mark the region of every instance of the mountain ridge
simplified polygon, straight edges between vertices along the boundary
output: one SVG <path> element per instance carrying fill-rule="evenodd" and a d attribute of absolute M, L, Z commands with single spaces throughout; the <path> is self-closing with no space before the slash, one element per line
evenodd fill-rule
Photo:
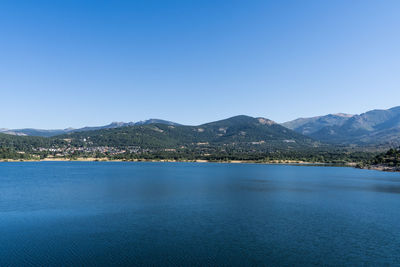
<path fill-rule="evenodd" d="M 180 125 L 180 124 L 170 121 L 158 119 L 150 119 L 136 122 L 113 122 L 109 124 L 101 126 L 88 126 L 80 128 L 51 129 L 38 129 L 32 128 L 12 129 L 0 128 L 0 133 L 19 136 L 34 136 L 47 137 L 51 137 L 68 133 L 72 132 L 87 131 L 98 130 L 103 129 L 123 127 L 138 125 L 142 125 L 154 123 L 161 123 L 169 125 Z"/>
<path fill-rule="evenodd" d="M 282 125 L 297 132 L 304 134 L 310 137 L 327 143 L 347 145 L 384 145 L 390 147 L 400 145 L 400 105 L 389 109 L 375 109 L 356 115 L 341 117 L 331 114 L 327 115 L 302 119 L 298 119 L 284 123 Z"/>
<path fill-rule="evenodd" d="M 233 116 L 227 119 L 207 123 L 197 126 L 187 126 L 190 127 L 198 127 L 202 126 L 212 129 L 214 124 L 219 124 L 219 128 L 231 127 L 229 132 L 233 133 L 233 129 L 240 130 L 234 125 L 246 124 L 249 129 L 256 124 L 272 126 L 279 125 L 300 134 L 317 141 L 324 143 L 345 146 L 376 146 L 391 147 L 400 145 L 400 105 L 389 109 L 375 109 L 357 115 L 342 113 L 337 113 L 306 118 L 300 118 L 280 124 L 268 119 L 261 117 L 252 117 L 244 115 Z M 85 127 L 77 129 L 70 128 L 55 130 L 45 130 L 28 128 L 24 129 L 0 129 L 0 133 L 25 136 L 34 136 L 51 137 L 79 132 L 85 132 L 101 130 L 150 125 L 156 124 L 170 126 L 185 126 L 174 122 L 158 119 L 149 119 L 144 121 L 132 122 L 113 122 L 103 126 Z M 223 130 L 213 129 L 213 134 L 217 132 L 221 134 Z"/>
<path fill-rule="evenodd" d="M 255 118 L 243 115 L 239 115 L 226 119 L 203 124 L 196 126 L 159 124 L 159 123 L 139 125 L 82 132 L 74 132 L 54 137 L 61 139 L 67 139 L 82 145 L 112 146 L 120 148 L 130 146 L 139 145 L 150 148 L 169 148 L 206 149 L 212 147 L 212 149 L 248 151 L 267 151 L 283 149 L 307 148 L 317 146 L 318 142 L 310 138 L 286 128 L 268 119 L 262 118 Z"/>

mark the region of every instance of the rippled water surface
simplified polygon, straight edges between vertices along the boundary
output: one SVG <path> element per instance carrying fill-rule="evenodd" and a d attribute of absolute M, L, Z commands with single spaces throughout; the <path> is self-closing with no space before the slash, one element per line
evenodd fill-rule
<path fill-rule="evenodd" d="M 307 167 L 276 165 L 179 163 L 53 162 L 41 163 L 0 163 L 0 266 L 49 266 L 175 265 L 187 266 L 200 265 L 322 265 L 400 265 L 400 174 L 335 167 Z"/>

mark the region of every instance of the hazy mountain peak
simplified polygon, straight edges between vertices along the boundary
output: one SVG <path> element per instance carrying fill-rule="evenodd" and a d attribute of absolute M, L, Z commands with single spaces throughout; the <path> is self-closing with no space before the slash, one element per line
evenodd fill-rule
<path fill-rule="evenodd" d="M 127 125 L 125 124 L 129 124 L 130 123 L 120 122 L 113 122 L 107 126 L 114 127 L 121 127 Z"/>
<path fill-rule="evenodd" d="M 318 116 L 306 118 L 302 118 L 296 119 L 292 121 L 286 122 L 282 124 L 285 127 L 300 133 L 307 135 L 317 132 L 325 127 L 330 126 L 342 125 L 349 119 L 353 117 L 353 115 L 341 113 L 335 114 L 330 114 L 323 116 Z"/>
<path fill-rule="evenodd" d="M 163 124 L 175 126 L 181 125 L 180 124 L 170 121 L 159 119 L 154 118 L 150 118 L 150 119 L 142 121 L 139 121 L 135 123 L 132 124 L 134 125 L 138 125 L 155 124 Z"/>
<path fill-rule="evenodd" d="M 390 108 L 389 111 L 396 112 L 400 112 L 400 106 L 395 106 L 397 107 Z"/>
<path fill-rule="evenodd" d="M 353 114 L 339 113 L 334 113 L 336 114 L 332 114 L 332 115 L 340 117 L 343 117 L 350 118 L 354 116 Z"/>
<path fill-rule="evenodd" d="M 396 145 L 400 144 L 400 106 L 385 110 L 383 109 L 374 109 L 358 115 L 340 114 L 332 114 L 324 116 L 296 120 L 284 123 L 283 126 L 322 141 L 325 142 L 345 144 L 371 144 Z"/>

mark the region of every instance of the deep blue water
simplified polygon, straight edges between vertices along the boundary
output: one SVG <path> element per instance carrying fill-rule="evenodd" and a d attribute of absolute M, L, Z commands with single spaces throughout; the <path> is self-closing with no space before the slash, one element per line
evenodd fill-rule
<path fill-rule="evenodd" d="M 400 265 L 400 174 L 347 168 L 241 164 L 79 162 L 40 162 L 36 163 L 0 163 L 0 266 L 61 266 L 164 265 L 178 266 L 209 265 L 217 266 L 250 265 L 346 265 L 350 266 L 373 265 Z"/>

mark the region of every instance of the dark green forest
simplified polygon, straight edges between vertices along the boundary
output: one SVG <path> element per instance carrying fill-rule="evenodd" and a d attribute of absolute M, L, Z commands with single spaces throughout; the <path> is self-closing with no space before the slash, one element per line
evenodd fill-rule
<path fill-rule="evenodd" d="M 373 158 L 369 163 L 371 165 L 383 165 L 391 167 L 400 167 L 400 148 L 396 149 L 389 149 L 387 152 L 383 153 L 380 154 Z"/>

